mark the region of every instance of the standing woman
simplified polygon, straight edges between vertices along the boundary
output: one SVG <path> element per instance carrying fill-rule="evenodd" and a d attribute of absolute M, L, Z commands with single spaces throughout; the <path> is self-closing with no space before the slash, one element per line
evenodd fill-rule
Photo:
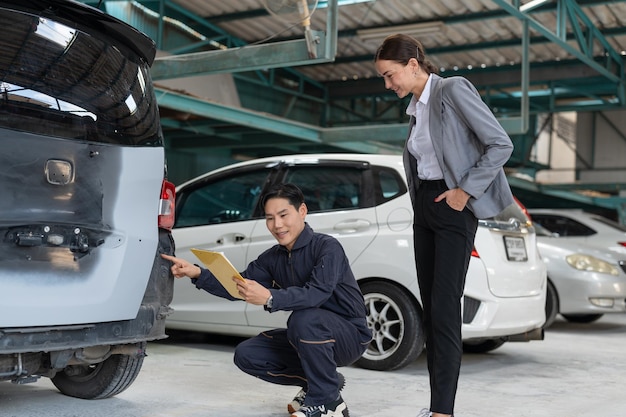
<path fill-rule="evenodd" d="M 461 77 L 442 78 L 436 74 L 437 68 L 426 59 L 422 44 L 410 36 L 398 34 L 387 37 L 377 51 L 375 57 L 376 70 L 384 79 L 386 88 L 394 91 L 400 99 L 413 94 L 406 111 L 410 118 L 410 129 L 403 156 L 405 170 L 414 212 L 414 250 L 424 314 L 423 319 L 426 335 L 426 348 L 431 392 L 430 409 L 423 409 L 417 417 L 440 417 L 453 415 L 462 355 L 461 316 L 461 298 L 463 294 L 466 274 L 474 242 L 478 219 L 492 217 L 514 202 L 503 168 L 513 149 L 512 142 L 474 87 L 469 81 Z"/>

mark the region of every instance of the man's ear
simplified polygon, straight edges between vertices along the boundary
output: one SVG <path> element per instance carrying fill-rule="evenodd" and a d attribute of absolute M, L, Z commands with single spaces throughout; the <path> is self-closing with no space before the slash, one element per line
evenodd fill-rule
<path fill-rule="evenodd" d="M 307 215 L 308 211 L 308 208 L 305 203 L 302 203 L 298 210 L 300 214 L 303 218 Z"/>

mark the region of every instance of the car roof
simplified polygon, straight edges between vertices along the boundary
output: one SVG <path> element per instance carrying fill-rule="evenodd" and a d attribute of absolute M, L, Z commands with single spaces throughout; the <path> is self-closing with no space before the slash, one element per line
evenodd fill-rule
<path fill-rule="evenodd" d="M 377 165 L 392 166 L 399 170 L 403 169 L 402 155 L 396 154 L 370 154 L 348 153 L 326 153 L 322 154 L 301 154 L 281 155 L 254 159 L 230 164 L 207 172 L 189 180 L 177 186 L 177 190 L 201 179 L 221 172 L 253 165 L 274 164 L 282 163 L 297 164 L 313 163 L 319 161 L 361 161 L 371 163 Z"/>

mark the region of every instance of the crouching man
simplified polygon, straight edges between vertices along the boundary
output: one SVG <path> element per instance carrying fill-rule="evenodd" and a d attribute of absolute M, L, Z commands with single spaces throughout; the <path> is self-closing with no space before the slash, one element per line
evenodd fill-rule
<path fill-rule="evenodd" d="M 341 244 L 332 236 L 314 232 L 305 221 L 307 209 L 302 192 L 294 184 L 279 184 L 269 189 L 261 198 L 267 227 L 278 243 L 264 252 L 241 273 L 246 282 L 236 281 L 239 293 L 246 302 L 256 305 L 263 305 L 266 311 L 292 311 L 285 329 L 276 329 L 264 332 L 239 344 L 235 351 L 234 362 L 242 371 L 271 383 L 302 387 L 297 396 L 287 405 L 292 417 L 349 417 L 348 409 L 340 393 L 345 383 L 344 376 L 336 371 L 338 367 L 350 365 L 362 355 L 371 339 L 371 333 L 367 326 L 363 296 L 356 282 Z M 171 269 L 175 277 L 190 277 L 195 286 L 217 296 L 234 300 L 209 271 L 179 258 L 161 255 L 173 263 Z"/>

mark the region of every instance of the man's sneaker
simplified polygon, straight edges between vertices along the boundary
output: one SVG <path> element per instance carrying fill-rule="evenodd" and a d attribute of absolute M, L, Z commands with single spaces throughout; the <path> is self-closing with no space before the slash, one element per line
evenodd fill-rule
<path fill-rule="evenodd" d="M 292 414 L 299 410 L 302 406 L 303 406 L 306 395 L 306 391 L 303 389 L 301 389 L 287 406 L 288 410 L 288 412 Z"/>
<path fill-rule="evenodd" d="M 431 411 L 428 409 L 425 408 L 421 410 L 416 417 L 431 417 L 432 415 Z"/>
<path fill-rule="evenodd" d="M 306 391 L 302 388 L 293 399 L 287 406 L 288 412 L 292 414 L 296 412 L 304 405 L 304 401 L 306 396 Z M 343 389 L 345 385 L 345 378 L 342 374 L 338 372 L 339 386 L 339 392 Z"/>
<path fill-rule="evenodd" d="M 291 417 L 349 417 L 349 412 L 347 406 L 340 395 L 338 399 L 328 404 L 312 406 L 303 406 L 297 411 L 291 414 Z"/>

